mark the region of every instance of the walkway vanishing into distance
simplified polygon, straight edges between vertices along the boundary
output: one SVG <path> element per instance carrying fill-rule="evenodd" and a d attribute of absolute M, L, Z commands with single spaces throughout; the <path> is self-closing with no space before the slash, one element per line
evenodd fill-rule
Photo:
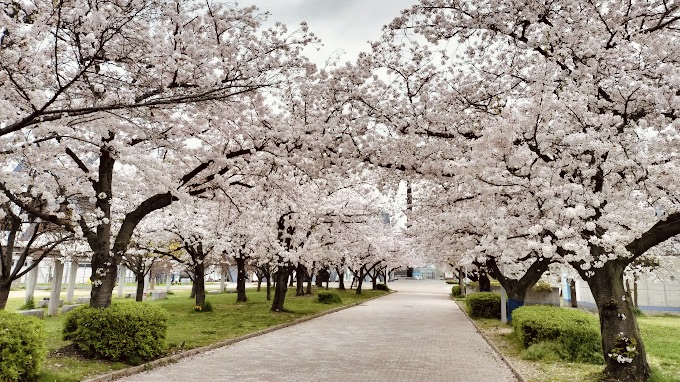
<path fill-rule="evenodd" d="M 180 381 L 284 381 L 288 382 L 307 381 L 385 381 L 396 382 L 427 381 L 461 381 L 490 382 L 517 381 L 512 372 L 485 341 L 457 305 L 449 298 L 450 286 L 441 281 L 399 280 L 388 285 L 398 292 L 360 305 L 240 342 L 230 346 L 214 350 L 147 372 L 129 377 L 123 381 L 163 382 Z"/>

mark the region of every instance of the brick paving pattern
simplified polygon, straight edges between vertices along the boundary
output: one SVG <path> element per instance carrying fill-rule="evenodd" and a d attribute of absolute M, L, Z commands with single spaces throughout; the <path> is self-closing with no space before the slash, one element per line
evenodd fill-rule
<path fill-rule="evenodd" d="M 510 370 L 484 340 L 457 305 L 448 296 L 451 287 L 442 281 L 422 281 L 400 280 L 389 284 L 397 293 L 370 301 L 358 306 L 260 336 L 180 361 L 174 364 L 129 377 L 123 381 L 161 382 L 180 381 L 290 381 L 389 381 L 393 382 L 428 381 L 454 381 L 497 382 L 517 380 Z"/>

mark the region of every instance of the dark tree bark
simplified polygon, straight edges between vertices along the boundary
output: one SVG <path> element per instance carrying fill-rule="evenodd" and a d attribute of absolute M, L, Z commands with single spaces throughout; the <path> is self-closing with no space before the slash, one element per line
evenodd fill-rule
<path fill-rule="evenodd" d="M 259 292 L 261 291 L 261 287 L 263 276 L 264 278 L 264 274 L 258 269 L 257 273 L 256 274 L 258 279 L 257 284 L 257 292 Z"/>
<path fill-rule="evenodd" d="M 10 291 L 10 286 L 6 286 L 2 285 L 4 286 L 0 286 L 0 310 L 4 310 L 5 309 L 8 298 Z"/>
<path fill-rule="evenodd" d="M 321 270 L 317 273 L 316 277 L 315 284 L 317 287 L 322 287 L 325 280 L 326 279 L 322 278 L 322 274 L 324 271 L 325 270 Z"/>
<path fill-rule="evenodd" d="M 369 276 L 371 277 L 372 286 L 372 290 L 377 290 L 377 285 L 381 271 L 381 269 L 374 268 L 373 271 L 369 272 Z"/>
<path fill-rule="evenodd" d="M 199 263 L 194 263 L 194 286 L 192 289 L 195 293 L 195 305 L 202 307 L 205 303 L 205 265 L 203 261 Z"/>
<path fill-rule="evenodd" d="M 195 276 L 193 277 L 191 276 L 189 277 L 192 283 L 192 287 L 189 298 L 193 300 L 196 296 L 196 291 L 197 289 L 196 284 L 196 280 Z"/>
<path fill-rule="evenodd" d="M 103 308 L 110 306 L 112 294 L 116 284 L 117 268 L 129 246 L 133 231 L 142 219 L 150 213 L 169 205 L 174 199 L 170 193 L 154 195 L 143 202 L 134 210 L 126 215 L 112 247 L 110 239 L 111 230 L 109 224 L 102 224 L 97 227 L 96 233 L 91 232 L 85 225 L 81 224 L 86 238 L 93 252 L 92 261 L 92 274 L 90 278 L 92 282 L 92 287 L 90 303 L 90 307 Z M 100 204 L 106 206 L 105 216 L 110 217 L 110 205 L 108 201 L 111 194 L 110 179 L 105 194 L 109 196 L 102 203 L 102 199 L 97 199 L 97 205 L 101 209 Z M 100 182 L 105 175 L 100 174 Z"/>
<path fill-rule="evenodd" d="M 317 275 L 316 283 L 317 287 L 322 287 L 324 282 L 325 282 L 327 286 L 330 279 L 330 273 L 328 268 L 320 269 Z"/>
<path fill-rule="evenodd" d="M 263 277 L 266 278 L 267 297 L 267 301 L 271 301 L 271 296 L 272 278 L 272 274 L 270 265 L 266 264 L 268 265 L 257 266 L 257 267 L 259 274 L 258 276 L 260 281 L 261 281 Z"/>
<path fill-rule="evenodd" d="M 592 268 L 590 273 L 581 269 L 580 264 L 572 264 L 587 282 L 597 305 L 600 321 L 603 351 L 606 363 L 605 374 L 607 381 L 639 382 L 646 381 L 650 371 L 643 342 L 640 335 L 630 295 L 626 294 L 623 278 L 624 271 L 629 262 L 611 259 L 601 268 Z M 634 349 L 630 352 L 627 348 Z"/>
<path fill-rule="evenodd" d="M 308 275 L 307 280 L 307 285 L 305 293 L 305 295 L 311 295 L 312 293 L 312 279 L 314 278 Z"/>
<path fill-rule="evenodd" d="M 344 282 L 344 272 L 341 272 L 341 268 L 336 268 L 336 273 L 337 271 L 339 281 L 339 285 L 338 289 L 341 290 L 346 290 L 346 288 Z"/>
<path fill-rule="evenodd" d="M 480 292 L 490 292 L 491 290 L 490 280 L 485 269 L 481 268 L 479 272 L 479 286 Z"/>
<path fill-rule="evenodd" d="M 361 294 L 362 290 L 362 285 L 365 277 L 365 273 L 364 272 L 365 266 L 362 266 L 359 270 L 358 274 L 357 283 L 356 293 L 357 295 Z"/>
<path fill-rule="evenodd" d="M 247 302 L 246 291 L 246 258 L 242 256 L 234 257 L 237 264 L 237 302 Z"/>
<path fill-rule="evenodd" d="M 153 264 L 153 259 L 151 264 L 147 265 L 145 260 L 148 260 L 142 255 L 126 255 L 123 261 L 126 267 L 134 273 L 136 280 L 137 285 L 136 286 L 135 300 L 139 302 L 143 301 L 144 296 L 145 278 L 146 275 L 151 273 L 151 269 Z"/>
<path fill-rule="evenodd" d="M 284 307 L 285 297 L 287 291 L 288 285 L 288 278 L 290 274 L 290 267 L 286 266 L 280 266 L 274 275 L 276 281 L 276 285 L 271 310 L 275 312 L 280 312 L 284 311 Z"/>
<path fill-rule="evenodd" d="M 298 265 L 295 272 L 296 274 L 296 296 L 302 296 L 305 294 L 304 285 L 306 271 L 306 267 L 302 264 L 298 264 Z"/>
<path fill-rule="evenodd" d="M 493 277 L 498 280 L 505 290 L 508 296 L 508 298 L 520 301 L 524 301 L 526 293 L 529 289 L 538 282 L 544 273 L 548 270 L 551 260 L 546 258 L 538 258 L 532 263 L 524 274 L 520 279 L 512 279 L 502 274 L 495 258 L 489 257 L 486 262 L 486 265 L 489 269 L 489 274 Z"/>
<path fill-rule="evenodd" d="M 135 273 L 137 283 L 136 288 L 136 295 L 135 299 L 138 303 L 143 301 L 144 293 L 144 275 L 142 275 Z"/>

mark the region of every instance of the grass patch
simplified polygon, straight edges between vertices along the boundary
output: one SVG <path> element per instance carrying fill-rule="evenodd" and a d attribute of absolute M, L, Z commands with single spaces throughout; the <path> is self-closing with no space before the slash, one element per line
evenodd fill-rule
<path fill-rule="evenodd" d="M 285 312 L 279 313 L 270 312 L 271 302 L 266 300 L 266 290 L 258 291 L 248 289 L 248 302 L 236 304 L 234 294 L 222 294 L 208 295 L 207 300 L 212 306 L 212 312 L 195 312 L 195 300 L 189 298 L 189 291 L 177 291 L 166 299 L 147 302 L 161 307 L 167 311 L 169 315 L 166 342 L 169 354 L 235 338 L 276 325 L 286 323 L 302 317 L 320 313 L 336 307 L 355 304 L 370 298 L 387 294 L 383 291 L 364 290 L 361 295 L 356 295 L 355 290 L 336 291 L 342 299 L 342 304 L 327 305 L 318 303 L 316 297 L 304 296 L 296 297 L 293 292 L 286 295 Z M 128 367 L 125 363 L 88 359 L 84 358 L 73 349 L 70 342 L 61 339 L 64 316 L 44 318 L 47 340 L 48 356 L 40 374 L 39 381 L 61 382 L 80 381 L 98 375 Z M 14 310 L 24 303 L 23 298 L 9 299 L 7 310 Z M 136 304 L 129 299 L 114 299 L 114 304 Z"/>
<path fill-rule="evenodd" d="M 680 381 L 680 316 L 669 316 L 643 316 L 637 318 L 643 340 L 648 357 L 648 361 L 653 371 L 652 382 Z"/>
<path fill-rule="evenodd" d="M 601 382 L 603 366 L 584 363 L 566 362 L 549 358 L 538 361 L 523 359 L 523 348 L 521 343 L 513 333 L 510 325 L 505 325 L 495 319 L 478 319 L 474 322 L 484 334 L 521 374 L 527 382 Z M 680 316 L 670 316 L 645 316 L 637 318 L 647 353 L 648 361 L 652 370 L 652 374 L 648 382 L 680 382 Z M 461 309 L 465 309 L 464 301 L 456 300 Z M 550 353 L 553 349 L 538 349 L 536 351 Z"/>

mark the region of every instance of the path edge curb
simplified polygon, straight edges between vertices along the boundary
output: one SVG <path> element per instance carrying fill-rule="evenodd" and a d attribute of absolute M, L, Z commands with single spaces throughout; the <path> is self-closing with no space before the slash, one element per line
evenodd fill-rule
<path fill-rule="evenodd" d="M 216 349 L 229 346 L 242 341 L 259 336 L 295 325 L 360 305 L 372 300 L 384 297 L 397 292 L 391 289 L 389 292 L 383 295 L 372 297 L 362 301 L 335 308 L 313 315 L 302 317 L 292 321 L 270 327 L 238 337 L 222 341 L 209 345 L 192 349 L 176 354 L 158 359 L 138 366 L 134 366 L 93 377 L 82 381 L 85 382 L 106 382 L 113 381 L 175 363 L 182 359 L 198 355 Z"/>
<path fill-rule="evenodd" d="M 462 307 L 458 300 L 454 300 L 452 297 L 453 302 L 455 303 L 468 319 L 472 323 L 476 330 L 489 345 L 500 358 L 509 368 L 518 380 L 520 382 L 526 382 L 526 379 L 522 375 L 516 368 L 503 354 L 489 338 L 485 334 L 475 321 L 470 317 L 466 309 Z"/>

